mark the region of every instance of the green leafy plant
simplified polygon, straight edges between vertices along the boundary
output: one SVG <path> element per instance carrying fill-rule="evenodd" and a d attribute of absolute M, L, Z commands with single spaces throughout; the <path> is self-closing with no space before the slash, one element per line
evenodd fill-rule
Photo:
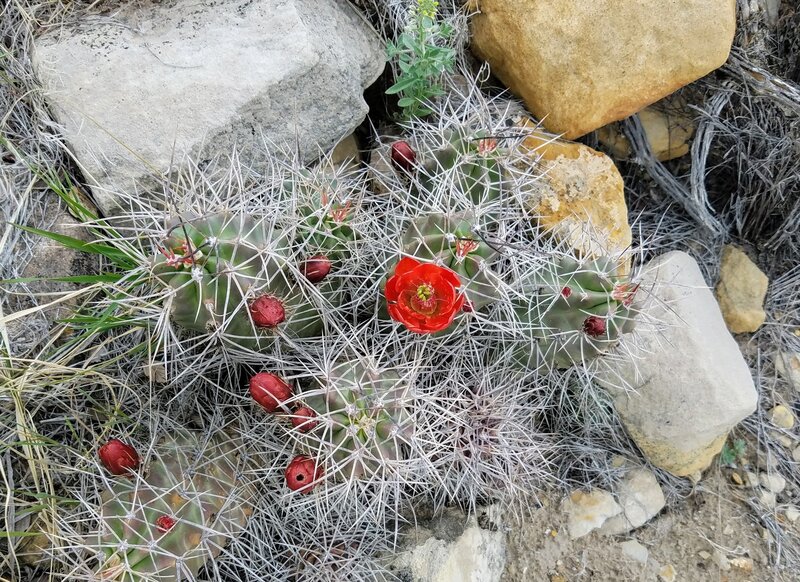
<path fill-rule="evenodd" d="M 739 459 L 743 458 L 746 447 L 746 442 L 742 439 L 736 439 L 731 442 L 726 442 L 723 446 L 719 459 L 722 465 L 731 465 L 736 463 Z"/>
<path fill-rule="evenodd" d="M 390 59 L 396 58 L 400 73 L 395 83 L 385 92 L 390 95 L 398 94 L 400 98 L 397 104 L 403 109 L 405 118 L 428 116 L 432 111 L 425 103 L 431 99 L 444 94 L 440 81 L 442 75 L 446 72 L 453 72 L 455 60 L 455 51 L 447 46 L 454 29 L 446 23 L 437 22 L 436 17 L 438 2 L 431 0 L 418 0 L 412 11 L 410 22 L 395 43 L 389 42 L 387 46 L 387 54 Z"/>

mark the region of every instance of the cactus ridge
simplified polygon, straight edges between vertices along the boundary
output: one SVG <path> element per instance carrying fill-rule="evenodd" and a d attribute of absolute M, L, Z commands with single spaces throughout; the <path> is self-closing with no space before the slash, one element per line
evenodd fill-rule
<path fill-rule="evenodd" d="M 633 331 L 634 313 L 631 303 L 637 288 L 624 279 L 613 275 L 618 263 L 610 258 L 604 257 L 582 264 L 570 257 L 562 257 L 546 271 L 523 284 L 524 299 L 514 301 L 514 310 L 521 334 L 526 338 L 514 351 L 513 358 L 518 365 L 531 369 L 547 366 L 551 368 L 568 368 L 576 363 L 589 361 L 615 346 L 623 334 Z"/>
<path fill-rule="evenodd" d="M 301 443 L 311 455 L 328 459 L 330 467 L 327 472 L 343 479 L 360 478 L 377 473 L 381 468 L 403 460 L 405 447 L 414 431 L 408 405 L 410 386 L 408 380 L 395 370 L 379 370 L 367 361 L 356 359 L 336 365 L 316 387 L 303 391 L 302 398 L 304 404 L 316 413 L 317 426 L 304 434 L 296 433 Z"/>
<path fill-rule="evenodd" d="M 235 447 L 229 439 L 215 437 L 201 447 L 200 435 L 190 431 L 179 431 L 162 442 L 159 448 L 166 451 L 151 461 L 144 479 L 140 476 L 135 479 L 120 478 L 101 496 L 100 529 L 95 543 L 103 558 L 98 572 L 103 579 L 124 582 L 156 581 L 169 582 L 194 578 L 207 560 L 216 558 L 229 538 L 240 532 L 251 512 L 248 487 L 239 480 L 240 469 Z"/>

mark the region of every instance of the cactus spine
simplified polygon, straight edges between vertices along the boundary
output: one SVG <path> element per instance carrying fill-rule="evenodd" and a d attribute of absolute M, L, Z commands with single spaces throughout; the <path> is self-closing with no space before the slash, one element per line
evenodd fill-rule
<path fill-rule="evenodd" d="M 190 431 L 180 431 L 158 446 L 164 452 L 152 460 L 143 479 L 117 478 L 112 488 L 103 493 L 100 511 L 100 529 L 94 543 L 103 556 L 98 573 L 101 579 L 122 582 L 169 582 L 194 579 L 207 559 L 216 557 L 229 538 L 237 534 L 244 526 L 250 512 L 248 487 L 240 482 L 236 448 L 227 437 L 216 436 L 204 445 L 200 456 L 200 435 Z"/>

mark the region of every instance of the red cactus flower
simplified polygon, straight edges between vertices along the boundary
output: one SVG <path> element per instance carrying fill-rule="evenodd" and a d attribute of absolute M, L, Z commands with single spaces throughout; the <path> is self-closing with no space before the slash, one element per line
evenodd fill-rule
<path fill-rule="evenodd" d="M 325 279 L 330 272 L 332 267 L 332 264 L 329 258 L 323 255 L 316 255 L 304 261 L 301 265 L 300 269 L 304 276 L 312 283 L 318 283 Z"/>
<path fill-rule="evenodd" d="M 584 320 L 583 327 L 583 331 L 588 335 L 592 337 L 600 337 L 606 333 L 606 319 L 599 316 L 590 315 Z"/>
<path fill-rule="evenodd" d="M 306 494 L 311 492 L 323 475 L 322 470 L 311 457 L 303 455 L 298 455 L 292 459 L 285 472 L 286 485 L 293 491 L 299 491 Z"/>
<path fill-rule="evenodd" d="M 317 426 L 318 422 L 315 420 L 311 420 L 317 416 L 314 410 L 308 407 L 304 406 L 295 410 L 291 418 L 292 425 L 300 431 L 304 433 L 308 432 Z"/>
<path fill-rule="evenodd" d="M 416 153 L 406 141 L 399 140 L 393 143 L 391 147 L 391 159 L 396 166 L 401 169 L 410 172 L 413 168 L 416 158 Z"/>
<path fill-rule="evenodd" d="M 281 300 L 276 297 L 268 295 L 262 295 L 254 300 L 250 305 L 249 310 L 254 324 L 259 327 L 272 328 L 285 321 L 286 317 L 285 309 Z"/>
<path fill-rule="evenodd" d="M 164 533 L 168 532 L 178 521 L 173 517 L 165 514 L 158 517 L 155 523 L 156 527 L 159 532 Z"/>
<path fill-rule="evenodd" d="M 140 459 L 138 454 L 134 448 L 117 439 L 111 439 L 99 448 L 98 455 L 105 468 L 111 473 L 115 475 L 128 475 L 140 466 Z"/>
<path fill-rule="evenodd" d="M 406 257 L 400 260 L 395 269 L 395 273 L 386 281 L 385 292 L 390 316 L 411 331 L 417 333 L 433 333 L 447 328 L 453 321 L 456 314 L 461 311 L 465 302 L 465 296 L 457 290 L 461 283 L 458 275 L 450 269 L 429 263 L 423 263 L 413 258 Z"/>
<path fill-rule="evenodd" d="M 277 376 L 271 373 L 261 372 L 252 377 L 249 384 L 250 393 L 254 400 L 270 413 L 274 412 L 287 400 L 292 397 L 293 393 L 290 385 Z"/>

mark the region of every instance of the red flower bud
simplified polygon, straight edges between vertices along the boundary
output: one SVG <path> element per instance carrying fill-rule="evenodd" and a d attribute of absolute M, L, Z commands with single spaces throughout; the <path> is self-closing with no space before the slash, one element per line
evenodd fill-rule
<path fill-rule="evenodd" d="M 391 158 L 394 164 L 399 168 L 406 171 L 412 171 L 416 158 L 416 153 L 407 142 L 401 140 L 393 143 L 391 147 Z"/>
<path fill-rule="evenodd" d="M 318 481 L 323 475 L 322 469 L 318 467 L 313 459 L 304 455 L 299 455 L 293 458 L 285 472 L 286 485 L 293 491 L 299 491 L 303 493 L 310 493 Z"/>
<path fill-rule="evenodd" d="M 606 332 L 606 320 L 602 317 L 591 315 L 584 320 L 583 327 L 583 331 L 588 335 L 592 337 L 598 337 L 604 335 Z"/>
<path fill-rule="evenodd" d="M 570 287 L 566 286 L 561 290 L 561 294 L 563 298 L 568 298 L 570 297 L 572 293 L 572 289 Z"/>
<path fill-rule="evenodd" d="M 279 406 L 292 396 L 292 387 L 276 375 L 264 372 L 261 372 L 252 377 L 249 384 L 250 393 L 253 399 L 269 412 L 275 412 Z"/>
<path fill-rule="evenodd" d="M 164 533 L 168 532 L 176 523 L 176 519 L 169 515 L 162 515 L 158 517 L 155 523 L 156 527 L 159 532 Z"/>
<path fill-rule="evenodd" d="M 286 317 L 285 309 L 281 300 L 276 297 L 268 295 L 262 295 L 254 300 L 249 307 L 252 319 L 256 326 L 261 327 L 271 328 L 276 326 L 284 321 Z"/>
<path fill-rule="evenodd" d="M 300 431 L 304 433 L 308 432 L 317 426 L 318 422 L 313 419 L 317 416 L 314 410 L 308 407 L 304 406 L 297 409 L 291 417 L 291 424 Z"/>
<path fill-rule="evenodd" d="M 301 266 L 301 271 L 306 278 L 312 283 L 317 283 L 325 279 L 330 272 L 332 267 L 333 266 L 329 258 L 323 255 L 317 255 L 304 261 Z"/>
<path fill-rule="evenodd" d="M 105 468 L 111 473 L 115 475 L 126 475 L 137 469 L 140 464 L 140 459 L 138 454 L 134 448 L 117 439 L 112 439 L 98 449 L 98 455 Z"/>

